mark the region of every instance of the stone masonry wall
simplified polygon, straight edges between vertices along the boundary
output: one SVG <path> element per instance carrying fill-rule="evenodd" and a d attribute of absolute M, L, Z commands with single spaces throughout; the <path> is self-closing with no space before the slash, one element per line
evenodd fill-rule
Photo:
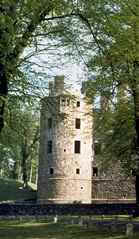
<path fill-rule="evenodd" d="M 91 203 L 92 191 L 91 181 L 92 175 L 92 119 L 91 110 L 91 106 L 87 104 L 81 95 L 77 95 L 75 96 L 68 93 L 63 92 L 59 95 L 54 95 L 53 91 L 53 95 L 45 98 L 42 103 L 41 122 L 40 158 L 38 181 L 38 202 L 46 202 L 65 203 L 74 202 Z M 80 141 L 80 152 L 75 153 L 74 145 L 75 141 Z M 52 145 L 52 152 L 48 154 L 48 140 Z M 79 129 L 75 127 L 76 119 L 80 119 L 80 127 Z M 52 119 L 52 127 L 49 127 L 48 123 L 49 119 Z"/>
<path fill-rule="evenodd" d="M 92 182 L 92 199 L 130 199 L 135 199 L 135 191 L 134 178 L 129 179 L 125 178 L 126 179 L 120 178 L 111 179 L 107 178 L 99 178 L 93 177 Z"/>

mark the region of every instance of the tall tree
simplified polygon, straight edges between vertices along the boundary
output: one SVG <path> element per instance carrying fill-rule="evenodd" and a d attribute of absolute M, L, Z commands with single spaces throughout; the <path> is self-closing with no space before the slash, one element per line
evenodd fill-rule
<path fill-rule="evenodd" d="M 0 133 L 4 124 L 4 110 L 5 104 L 7 97 L 9 86 L 12 82 L 14 84 L 15 79 L 18 72 L 18 68 L 21 63 L 20 60 L 21 55 L 26 47 L 30 45 L 33 41 L 35 46 L 36 42 L 35 38 L 43 32 L 46 36 L 52 28 L 52 24 L 49 24 L 49 21 L 60 17 L 64 18 L 65 14 L 71 15 L 72 9 L 72 1 L 58 0 L 27 0 L 2 0 L 0 3 Z"/>
<path fill-rule="evenodd" d="M 27 101 L 23 104 L 22 100 L 18 97 L 13 95 L 9 95 L 8 105 L 7 109 L 5 113 L 6 114 L 5 121 L 6 119 L 6 124 L 1 134 L 1 147 L 0 151 L 2 155 L 0 165 L 4 166 L 3 165 L 3 161 L 11 163 L 10 162 L 12 159 L 13 167 L 13 178 L 18 179 L 22 179 L 25 187 L 27 187 L 30 176 L 32 165 L 34 163 L 37 165 L 34 161 L 37 161 L 38 151 L 39 130 L 39 126 L 38 113 L 35 112 L 35 107 L 33 108 Z M 5 156 L 6 158 L 8 160 L 5 160 Z M 37 99 L 36 102 L 37 104 Z"/>
<path fill-rule="evenodd" d="M 95 0 L 92 7 L 91 1 L 87 1 L 87 5 L 84 9 L 79 11 L 79 16 L 87 28 L 90 32 L 90 36 L 89 41 L 94 50 L 93 54 L 89 51 L 89 56 L 91 60 L 88 63 L 90 70 L 94 72 L 96 76 L 95 84 L 97 92 L 98 92 L 112 100 L 113 98 L 115 101 L 115 96 L 119 87 L 120 86 L 127 85 L 127 97 L 129 93 L 132 99 L 133 107 L 134 116 L 132 122 L 134 126 L 135 130 L 134 138 L 132 148 L 132 155 L 130 155 L 134 162 L 134 171 L 136 178 L 136 199 L 139 204 L 139 53 L 139 36 L 138 32 L 139 28 L 138 16 L 139 12 L 139 3 L 133 0 L 129 1 L 126 0 L 122 1 L 118 0 L 112 1 L 100 1 Z M 123 129 L 122 125 L 120 129 Z M 120 144 L 120 137 L 119 142 Z"/>

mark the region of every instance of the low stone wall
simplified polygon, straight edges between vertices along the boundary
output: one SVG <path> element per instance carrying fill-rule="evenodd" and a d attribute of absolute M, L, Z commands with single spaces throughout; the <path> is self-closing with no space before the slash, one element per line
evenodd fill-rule
<path fill-rule="evenodd" d="M 21 216 L 39 216 L 60 215 L 121 215 L 119 214 L 126 215 L 139 215 L 139 207 L 135 204 L 129 203 L 131 204 L 79 204 L 44 204 L 46 205 L 32 204 L 8 204 L 4 203 L 6 204 L 0 204 L 0 217 L 4 216 L 4 217 L 8 216 L 12 217 Z"/>

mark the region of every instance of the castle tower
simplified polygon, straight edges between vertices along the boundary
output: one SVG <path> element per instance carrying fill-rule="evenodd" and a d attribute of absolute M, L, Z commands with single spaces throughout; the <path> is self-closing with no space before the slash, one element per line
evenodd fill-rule
<path fill-rule="evenodd" d="M 54 83 L 49 83 L 49 96 L 44 98 L 42 101 L 41 118 L 41 128 L 40 151 L 40 157 L 38 179 L 38 202 L 43 203 L 75 203 L 73 202 L 91 203 L 92 173 L 92 116 L 91 105 L 88 105 L 81 94 L 74 95 L 65 90 L 64 89 L 64 76 L 57 76 Z"/>

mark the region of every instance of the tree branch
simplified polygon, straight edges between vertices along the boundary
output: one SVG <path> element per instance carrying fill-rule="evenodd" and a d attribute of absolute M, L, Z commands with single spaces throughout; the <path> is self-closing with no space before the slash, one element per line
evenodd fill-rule
<path fill-rule="evenodd" d="M 20 55 L 23 51 L 27 45 L 29 40 L 32 36 L 32 34 L 35 30 L 38 25 L 43 21 L 45 20 L 45 17 L 52 9 L 53 8 L 51 4 L 50 4 L 48 8 L 43 10 L 39 15 L 39 10 L 38 12 L 38 16 L 36 15 L 33 16 L 29 24 L 23 34 L 21 38 L 19 38 L 13 51 L 8 57 L 10 59 L 14 59 L 14 62 L 18 62 L 17 61 Z"/>

